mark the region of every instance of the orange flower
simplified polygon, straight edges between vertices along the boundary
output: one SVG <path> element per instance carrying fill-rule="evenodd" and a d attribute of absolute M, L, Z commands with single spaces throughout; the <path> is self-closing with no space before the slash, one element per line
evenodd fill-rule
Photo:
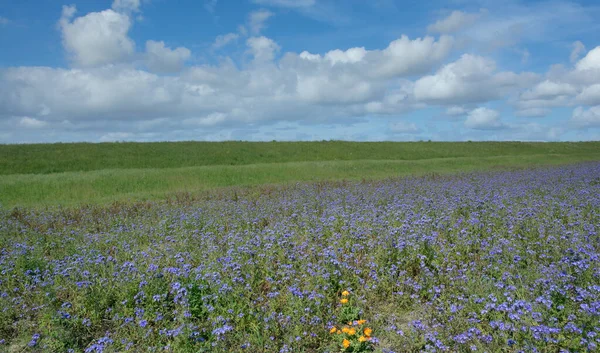
<path fill-rule="evenodd" d="M 348 303 L 348 299 L 344 298 L 339 301 L 341 302 L 339 303 L 344 304 Z"/>
<path fill-rule="evenodd" d="M 336 332 L 337 330 L 337 328 L 336 327 L 332 327 L 329 332 L 331 333 L 329 334 L 332 334 Z"/>
<path fill-rule="evenodd" d="M 337 334 L 341 334 L 343 332 L 338 329 L 336 332 Z"/>
<path fill-rule="evenodd" d="M 350 345 L 350 341 L 349 341 L 346 339 L 344 339 L 342 343 L 343 346 L 346 350 Z"/>
<path fill-rule="evenodd" d="M 364 331 L 365 336 L 370 337 L 372 333 L 372 329 L 368 328 L 365 328 Z"/>
<path fill-rule="evenodd" d="M 353 324 L 352 321 L 349 321 L 348 324 L 350 326 L 354 325 Z"/>
<path fill-rule="evenodd" d="M 358 339 L 359 343 L 360 341 L 361 343 L 366 341 L 367 340 L 364 336 L 360 336 Z"/>
<path fill-rule="evenodd" d="M 352 328 L 348 330 L 348 334 L 351 335 L 351 336 L 356 334 L 356 329 Z"/>
<path fill-rule="evenodd" d="M 347 327 L 343 327 L 342 330 L 342 332 L 347 333 L 349 333 L 350 329 Z"/>
<path fill-rule="evenodd" d="M 350 293 L 346 290 L 342 292 L 342 296 L 348 296 Z"/>
<path fill-rule="evenodd" d="M 357 323 L 359 325 L 363 325 L 365 322 L 366 324 L 366 320 L 358 320 Z"/>

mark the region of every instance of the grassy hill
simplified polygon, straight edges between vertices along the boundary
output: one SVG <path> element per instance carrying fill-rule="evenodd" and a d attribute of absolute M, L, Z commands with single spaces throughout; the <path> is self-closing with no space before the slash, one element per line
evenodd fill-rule
<path fill-rule="evenodd" d="M 106 203 L 117 201 L 159 199 L 177 192 L 194 192 L 222 187 L 324 180 L 357 179 L 372 179 L 428 173 L 442 173 L 573 163 L 600 159 L 600 142 L 556 143 L 489 142 L 384 142 L 366 143 L 333 141 L 329 142 L 192 142 L 67 144 L 0 145 L 0 203 L 2 207 L 72 205 Z"/>

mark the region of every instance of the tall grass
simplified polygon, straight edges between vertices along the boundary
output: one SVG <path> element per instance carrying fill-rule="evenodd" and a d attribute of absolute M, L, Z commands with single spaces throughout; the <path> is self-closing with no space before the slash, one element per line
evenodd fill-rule
<path fill-rule="evenodd" d="M 561 164 L 600 160 L 600 143 L 495 143 L 474 142 L 470 143 L 356 143 L 352 142 L 272 143 L 225 142 L 218 143 L 185 142 L 181 143 L 148 143 L 21 145 L 0 145 L 0 207 L 9 208 L 17 206 L 40 207 L 60 205 L 75 206 L 82 204 L 103 204 L 119 201 L 157 200 L 180 192 L 193 193 L 223 187 L 333 180 L 380 179 L 391 177 L 429 173 L 449 173 L 540 165 Z"/>
<path fill-rule="evenodd" d="M 0 174 L 43 174 L 74 171 L 86 171 L 110 169 L 178 168 L 183 167 L 222 165 L 244 165 L 262 163 L 275 163 L 346 160 L 417 160 L 437 158 L 511 156 L 550 154 L 598 154 L 600 150 L 600 142 L 564 143 L 486 142 L 380 142 L 366 143 L 335 141 L 324 142 L 170 142 L 152 143 L 110 143 L 92 144 L 88 143 L 9 145 L 0 145 Z"/>
<path fill-rule="evenodd" d="M 175 193 L 186 192 L 196 192 L 221 187 L 258 185 L 310 181 L 333 180 L 380 179 L 397 176 L 412 175 L 420 175 L 428 173 L 447 173 L 495 169 L 502 169 L 540 165 L 561 164 L 579 161 L 598 160 L 599 156 L 581 155 L 533 155 L 518 157 L 502 156 L 498 157 L 476 158 L 471 157 L 408 161 L 383 161 L 373 160 L 351 161 L 309 162 L 258 164 L 242 166 L 214 166 L 159 169 L 132 169 L 61 173 L 46 175 L 12 175 L 0 177 L 0 203 L 7 208 L 18 206 L 32 207 L 60 205 L 75 206 L 82 204 L 105 204 L 117 201 L 136 201 L 161 199 Z"/>

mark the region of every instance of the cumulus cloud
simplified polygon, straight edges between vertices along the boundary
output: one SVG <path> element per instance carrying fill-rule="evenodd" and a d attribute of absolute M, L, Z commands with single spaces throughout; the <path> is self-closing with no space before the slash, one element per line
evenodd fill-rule
<path fill-rule="evenodd" d="M 166 47 L 164 42 L 159 42 L 150 40 L 146 42 L 146 55 L 147 65 L 150 70 L 154 72 L 168 73 L 180 71 L 183 67 L 185 62 L 190 58 L 191 54 L 190 50 L 184 47 L 180 47 L 173 49 Z"/>
<path fill-rule="evenodd" d="M 294 72 L 298 95 L 302 100 L 317 103 L 343 103 L 358 102 L 366 104 L 364 108 L 374 114 L 388 114 L 394 111 L 402 111 L 408 106 L 414 107 L 417 103 L 412 98 L 412 83 L 406 80 L 397 81 L 397 87 L 391 88 L 387 80 L 416 75 L 429 71 L 443 60 L 450 51 L 452 44 L 451 38 L 443 37 L 436 41 L 431 37 L 413 39 L 404 36 L 392 42 L 383 50 L 367 50 L 361 47 L 344 50 L 333 50 L 322 55 L 303 52 L 298 55 L 287 54 L 280 64 L 283 70 Z"/>
<path fill-rule="evenodd" d="M 122 61 L 128 58 L 134 53 L 135 45 L 133 41 L 128 35 L 131 24 L 130 18 L 126 15 L 110 9 L 99 12 L 93 12 L 81 17 L 73 18 L 76 11 L 75 6 L 64 6 L 59 24 L 62 33 L 63 45 L 71 57 L 72 62 L 78 67 L 93 67 Z"/>
<path fill-rule="evenodd" d="M 122 132 L 126 128 L 141 130 L 173 131 L 179 128 L 177 124 L 189 118 L 187 125 L 195 121 L 198 127 L 224 126 L 238 122 L 255 123 L 277 120 L 323 121 L 356 118 L 370 114 L 399 114 L 422 106 L 412 98 L 413 83 L 405 78 L 431 68 L 444 58 L 438 53 L 441 42 L 413 39 L 417 46 L 427 43 L 428 50 L 419 50 L 421 57 L 391 55 L 384 50 L 368 50 L 357 48 L 334 50 L 323 55 L 286 53 L 278 60 L 274 59 L 281 47 L 271 39 L 266 37 L 249 37 L 247 43 L 252 65 L 242 69 L 228 58 L 217 65 L 188 66 L 175 76 L 164 76 L 125 65 L 105 65 L 94 67 L 67 69 L 40 67 L 17 67 L 0 71 L 0 116 L 8 114 L 39 118 L 43 116 L 45 121 L 70 121 L 69 129 L 105 129 L 109 126 Z M 157 61 L 160 71 L 179 69 L 184 56 L 160 42 L 149 42 L 148 53 L 157 53 Z M 382 65 L 395 68 L 382 73 L 368 69 Z M 400 40 L 406 48 L 411 48 L 410 40 L 406 38 Z M 137 123 L 153 121 L 152 125 Z"/>
<path fill-rule="evenodd" d="M 154 69 L 150 72 L 128 65 L 105 65 L 68 69 L 40 67 L 17 67 L 0 71 L 0 119 L 7 115 L 26 116 L 47 122 L 53 127 L 68 119 L 69 124 L 60 126 L 65 131 L 71 131 L 75 134 L 84 131 L 103 131 L 107 134 L 111 133 L 132 132 L 136 138 L 155 136 L 190 136 L 193 131 L 200 130 L 203 134 L 237 124 L 265 124 L 270 121 L 300 121 L 304 122 L 350 121 L 369 115 L 396 115 L 425 107 L 413 97 L 414 83 L 408 78 L 430 70 L 443 61 L 451 47 L 451 39 L 416 38 L 401 37 L 382 50 L 367 50 L 363 48 L 335 49 L 321 55 L 307 53 L 283 53 L 280 60 L 276 58 L 281 49 L 271 38 L 257 36 L 248 38 L 246 44 L 252 62 L 242 68 L 227 58 L 216 65 L 181 66 L 188 52 L 169 48 L 162 42 L 148 41 L 145 64 Z M 157 72 L 180 70 L 176 75 L 162 76 Z M 415 50 L 409 55 L 402 55 L 402 50 Z"/>
<path fill-rule="evenodd" d="M 600 46 L 586 53 L 581 49 L 571 67 L 554 66 L 546 75 L 499 70 L 495 61 L 481 55 L 465 54 L 451 62 L 446 61 L 453 51 L 463 49 L 453 36 L 410 38 L 404 35 L 377 49 L 360 46 L 315 52 L 288 52 L 272 39 L 260 34 L 272 13 L 266 9 L 253 12 L 238 31 L 217 36 L 211 49 L 218 49 L 236 42 L 245 47 L 245 55 L 233 59 L 226 56 L 211 64 L 189 64 L 192 52 L 184 47 L 172 47 L 161 41 L 148 40 L 143 51 L 136 52 L 135 44 L 129 36 L 132 13 L 139 12 L 139 1 L 119 0 L 110 9 L 77 17 L 75 7 L 64 7 L 59 24 L 65 49 L 70 56 L 73 68 L 15 67 L 0 69 L 0 131 L 8 127 L 31 135 L 54 131 L 57 136 L 91 136 L 105 140 L 191 139 L 236 137 L 232 129 L 258 130 L 262 127 L 291 122 L 305 126 L 325 126 L 329 124 L 360 124 L 380 116 L 398 117 L 406 113 L 436 105 L 444 106 L 447 120 L 461 119 L 469 138 L 485 130 L 498 130 L 493 135 L 519 131 L 507 116 L 504 124 L 498 111 L 483 107 L 487 102 L 508 98 L 518 116 L 545 116 L 556 106 L 580 106 L 572 112 L 571 127 L 596 127 L 600 100 Z M 459 32 L 474 19 L 462 15 L 481 15 L 461 13 L 440 21 L 430 30 L 438 32 Z M 393 134 L 415 135 L 422 132 L 414 122 L 398 121 L 388 125 L 385 119 L 379 124 Z M 314 6 L 314 2 L 263 1 L 258 0 L 263 5 L 304 8 Z M 564 130 L 556 129 L 550 134 L 547 125 L 528 123 L 537 136 L 558 136 Z M 470 25 L 480 26 L 480 20 Z"/>
<path fill-rule="evenodd" d="M 459 106 L 451 106 L 446 109 L 446 114 L 450 116 L 457 116 L 464 115 L 466 114 L 468 110 L 466 108 Z"/>
<path fill-rule="evenodd" d="M 379 61 L 374 66 L 374 74 L 386 77 L 400 76 L 409 73 L 423 73 L 429 71 L 431 67 L 446 58 L 452 48 L 453 41 L 452 37 L 446 36 L 441 36 L 437 42 L 433 37 L 418 38 L 414 40 L 410 40 L 407 36 L 402 36 L 401 38 L 394 41 L 383 51 L 374 53 L 377 57 L 375 61 Z"/>
<path fill-rule="evenodd" d="M 575 108 L 571 118 L 571 122 L 579 128 L 600 127 L 600 105 L 586 109 L 580 106 Z"/>
<path fill-rule="evenodd" d="M 593 70 L 600 70 L 600 46 L 599 46 L 587 52 L 586 56 L 576 63 L 576 69 L 580 71 Z"/>
<path fill-rule="evenodd" d="M 576 88 L 572 85 L 567 83 L 558 83 L 548 80 L 546 80 L 540 83 L 539 83 L 532 88 L 528 90 L 521 95 L 521 98 L 527 100 L 544 99 L 555 98 L 559 96 L 569 96 L 573 95 L 577 92 Z"/>
<path fill-rule="evenodd" d="M 576 99 L 580 102 L 589 105 L 600 105 L 600 84 L 593 84 L 589 86 L 584 88 L 583 89 L 580 94 L 577 95 Z"/>
<path fill-rule="evenodd" d="M 538 117 L 542 117 L 547 115 L 556 107 L 572 106 L 578 104 L 583 104 L 591 106 L 600 104 L 600 59 L 600 47 L 596 47 L 588 52 L 584 57 L 575 62 L 572 69 L 568 69 L 558 65 L 553 66 L 549 72 L 545 75 L 546 79 L 523 91 L 514 104 L 516 109 L 516 114 L 520 116 Z"/>
<path fill-rule="evenodd" d="M 249 51 L 253 56 L 255 61 L 262 62 L 269 62 L 273 60 L 276 54 L 280 49 L 279 45 L 269 38 L 262 36 L 260 37 L 252 37 L 247 39 L 246 43 L 249 49 Z"/>
<path fill-rule="evenodd" d="M 259 34 L 266 26 L 266 21 L 275 14 L 271 13 L 273 12 L 263 9 L 254 11 L 249 14 L 248 23 L 250 29 L 253 34 Z"/>
<path fill-rule="evenodd" d="M 27 67 L 13 68 L 4 72 L 0 81 L 5 83 L 0 89 L 2 95 L 6 94 L 4 103 L 10 111 L 18 112 L 22 116 L 38 116 L 45 114 L 46 120 L 62 120 L 66 118 L 74 121 L 103 118 L 101 120 L 127 118 L 150 118 L 159 112 L 165 112 L 179 100 L 177 88 L 172 79 L 164 78 L 139 70 L 109 66 L 95 69 L 56 69 L 41 67 Z M 12 87 L 12 92 L 3 92 L 5 87 Z"/>
<path fill-rule="evenodd" d="M 413 40 L 404 35 L 389 44 L 385 49 L 368 51 L 361 47 L 348 49 L 344 51 L 338 49 L 327 52 L 324 56 L 307 52 L 301 52 L 300 57 L 309 62 L 334 66 L 338 64 L 357 71 L 363 71 L 365 76 L 373 78 L 388 78 L 421 74 L 430 70 L 445 59 L 452 48 L 453 42 L 452 37 L 442 36 L 437 41 L 432 37 L 417 38 Z"/>
<path fill-rule="evenodd" d="M 496 72 L 496 65 L 494 61 L 483 57 L 464 53 L 458 60 L 443 67 L 433 75 L 423 77 L 416 81 L 414 91 L 415 99 L 426 102 L 449 105 L 489 101 L 497 99 L 504 96 L 512 90 L 529 85 L 537 79 L 537 75 L 530 73 L 517 74 L 510 72 Z"/>
<path fill-rule="evenodd" d="M 515 124 L 508 126 L 506 130 L 509 135 L 511 140 L 536 141 L 557 141 L 567 130 L 561 126 L 556 126 L 531 122 L 526 122 L 528 123 Z"/>
<path fill-rule="evenodd" d="M 199 127 L 208 126 L 212 126 L 217 125 L 226 121 L 227 115 L 218 111 L 217 113 L 212 113 L 205 115 L 207 116 L 188 118 L 183 120 L 183 124 L 191 126 L 201 126 Z"/>
<path fill-rule="evenodd" d="M 126 12 L 124 13 L 133 12 L 139 12 L 140 10 L 140 0 L 114 0 L 114 1 L 112 5 L 112 9 L 118 12 Z"/>
<path fill-rule="evenodd" d="M 340 50 L 338 49 L 330 51 L 325 54 L 325 59 L 329 61 L 333 65 L 337 63 L 355 63 L 360 62 L 364 58 L 367 52 L 363 46 L 359 48 L 351 48 L 345 51 Z M 303 52 L 305 57 L 309 59 L 317 57 L 306 52 Z"/>
<path fill-rule="evenodd" d="M 465 127 L 472 129 L 481 130 L 494 130 L 501 129 L 506 127 L 500 120 L 500 114 L 495 110 L 483 107 L 472 110 L 468 115 L 464 123 Z"/>
<path fill-rule="evenodd" d="M 441 33 L 451 33 L 456 32 L 472 24 L 478 20 L 482 16 L 483 12 L 479 13 L 468 13 L 461 11 L 456 10 L 451 12 L 448 16 L 435 22 L 427 27 L 428 32 Z"/>
<path fill-rule="evenodd" d="M 212 46 L 214 49 L 218 49 L 223 47 L 237 40 L 240 36 L 240 34 L 236 33 L 228 33 L 224 35 L 220 35 L 215 38 L 215 41 Z"/>
<path fill-rule="evenodd" d="M 34 118 L 28 117 L 23 117 L 18 122 L 19 126 L 27 128 L 36 129 L 44 127 L 48 125 L 47 122 Z"/>

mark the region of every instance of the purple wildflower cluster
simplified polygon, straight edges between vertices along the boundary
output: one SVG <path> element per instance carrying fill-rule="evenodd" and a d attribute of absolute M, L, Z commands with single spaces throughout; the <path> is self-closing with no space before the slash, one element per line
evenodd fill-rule
<path fill-rule="evenodd" d="M 428 352 L 570 352 L 597 351 L 600 340 L 600 162 L 572 166 L 507 172 L 475 173 L 443 177 L 416 177 L 375 182 L 302 184 L 272 189 L 268 194 L 227 194 L 190 203 L 150 203 L 73 209 L 0 211 L 0 350 L 25 351 L 116 352 L 130 351 L 215 352 L 249 351 L 286 352 L 306 351 L 335 352 L 328 330 L 335 322 L 340 291 L 351 289 L 362 318 L 366 318 L 377 336 L 378 350 L 385 352 L 423 351 Z"/>

